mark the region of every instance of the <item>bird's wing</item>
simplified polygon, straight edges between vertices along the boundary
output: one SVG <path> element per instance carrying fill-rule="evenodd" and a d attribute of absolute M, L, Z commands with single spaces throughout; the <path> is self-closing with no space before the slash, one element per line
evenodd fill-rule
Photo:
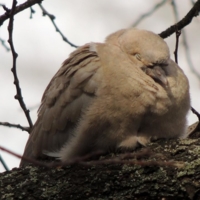
<path fill-rule="evenodd" d="M 38 118 L 32 130 L 24 151 L 24 156 L 29 157 L 36 158 L 42 156 L 42 152 L 45 150 L 50 151 L 58 150 L 69 138 L 73 133 L 73 129 L 76 127 L 77 123 L 80 119 L 81 114 L 87 107 L 95 97 L 95 92 L 98 86 L 99 82 L 101 78 L 97 72 L 100 66 L 99 59 L 96 52 L 90 50 L 90 44 L 86 44 L 73 52 L 67 60 L 65 60 L 62 66 L 55 75 L 50 82 L 46 89 L 42 98 L 41 106 L 38 111 Z M 23 160 L 21 164 L 23 166 Z"/>

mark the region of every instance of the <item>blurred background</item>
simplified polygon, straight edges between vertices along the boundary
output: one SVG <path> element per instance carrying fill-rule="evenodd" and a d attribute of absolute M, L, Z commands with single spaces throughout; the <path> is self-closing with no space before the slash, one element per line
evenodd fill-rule
<path fill-rule="evenodd" d="M 109 34 L 120 29 L 135 26 L 138 28 L 150 30 L 156 33 L 160 33 L 184 17 L 194 4 L 192 0 L 174 0 L 153 0 L 149 1 L 143 0 L 65 0 L 49 1 L 45 0 L 41 3 L 47 11 L 56 17 L 55 22 L 60 30 L 69 41 L 78 46 L 82 45 L 89 42 L 103 42 L 105 37 Z M 15 16 L 13 37 L 15 49 L 18 54 L 17 63 L 17 71 L 24 100 L 28 109 L 30 109 L 30 114 L 33 122 L 35 122 L 37 117 L 37 110 L 39 106 L 42 95 L 47 85 L 62 63 L 75 48 L 66 43 L 55 29 L 52 23 L 48 17 L 42 15 L 42 10 L 37 4 L 32 7 L 35 12 L 30 20 L 31 10 L 27 9 Z M 11 51 L 6 50 L 9 48 L 7 27 L 9 21 L 7 20 L 0 28 L 0 90 L 1 94 L 0 99 L 0 122 L 8 122 L 24 126 L 28 126 L 26 118 L 18 102 L 13 98 L 16 93 L 16 89 L 13 83 L 13 74 L 11 73 L 12 63 L 12 56 Z M 200 18 L 197 17 L 185 28 L 180 37 L 178 56 L 179 64 L 189 79 L 191 90 L 190 89 L 192 105 L 196 110 L 200 112 L 200 104 L 199 100 L 200 96 L 199 90 L 200 84 L 200 70 L 198 65 L 200 62 L 200 41 L 199 37 L 200 33 Z M 0 146 L 4 147 L 17 153 L 22 154 L 28 137 L 28 133 L 19 129 L 0 126 Z M 18 167 L 20 160 L 10 154 L 0 151 L 0 155 L 4 160 L 9 168 Z M 166 39 L 171 51 L 171 57 L 174 58 L 174 53 L 176 38 L 175 34 Z M 10 9 L 12 5 L 12 0 L 0 0 L 0 5 L 4 4 Z M 197 117 L 191 113 L 188 116 L 189 125 L 198 120 Z M 0 172 L 6 171 L 0 162 Z M 4 9 L 0 6 L 0 15 L 4 14 Z M 18 5 L 26 1 L 18 0 Z M 1 41 L 5 41 L 5 45 L 1 44 Z"/>

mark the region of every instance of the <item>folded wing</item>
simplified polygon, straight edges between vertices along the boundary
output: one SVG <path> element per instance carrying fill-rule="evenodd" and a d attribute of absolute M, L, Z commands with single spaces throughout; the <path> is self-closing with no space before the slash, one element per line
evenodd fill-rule
<path fill-rule="evenodd" d="M 32 130 L 24 151 L 24 156 L 31 158 L 38 158 L 43 156 L 43 151 L 55 151 L 61 148 L 61 147 L 73 134 L 73 130 L 76 126 L 78 122 L 82 112 L 88 107 L 93 100 L 95 96 L 95 92 L 98 86 L 98 83 L 100 79 L 97 72 L 100 66 L 99 59 L 96 52 L 90 50 L 90 45 L 86 44 L 73 52 L 67 60 L 65 60 L 62 66 L 55 75 L 50 82 L 46 89 L 42 98 L 41 106 L 38 111 L 38 118 Z M 20 165 L 23 165 L 24 161 L 22 161 Z"/>

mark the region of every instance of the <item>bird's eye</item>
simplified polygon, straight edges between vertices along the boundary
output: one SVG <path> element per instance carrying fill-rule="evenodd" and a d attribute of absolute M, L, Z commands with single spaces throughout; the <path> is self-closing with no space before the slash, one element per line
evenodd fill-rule
<path fill-rule="evenodd" d="M 159 65 L 161 67 L 166 67 L 168 65 L 168 61 L 163 59 L 164 60 L 160 60 L 152 64 L 155 65 Z"/>

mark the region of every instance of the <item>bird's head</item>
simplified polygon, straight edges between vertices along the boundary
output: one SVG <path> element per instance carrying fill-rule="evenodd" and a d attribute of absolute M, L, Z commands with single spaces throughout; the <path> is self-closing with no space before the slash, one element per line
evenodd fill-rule
<path fill-rule="evenodd" d="M 158 35 L 150 31 L 144 30 L 140 30 L 135 28 L 132 28 L 128 29 L 123 29 L 112 34 L 106 38 L 106 42 L 109 43 L 119 46 L 123 51 L 130 55 L 135 57 L 146 65 L 160 64 L 167 64 L 170 57 L 169 50 L 169 49 L 165 41 Z"/>
<path fill-rule="evenodd" d="M 141 68 L 145 73 L 151 77 L 157 82 L 161 83 L 161 84 L 166 86 L 167 84 L 167 80 L 166 71 L 168 63 L 169 63 L 170 57 L 169 49 L 165 41 L 158 35 L 150 31 L 144 30 L 140 30 L 135 28 L 131 28 L 129 29 L 123 29 L 114 33 L 107 37 L 106 42 L 115 45 L 119 46 L 122 50 L 124 52 L 128 54 L 129 58 L 134 60 L 136 59 L 140 62 L 142 67 Z"/>

